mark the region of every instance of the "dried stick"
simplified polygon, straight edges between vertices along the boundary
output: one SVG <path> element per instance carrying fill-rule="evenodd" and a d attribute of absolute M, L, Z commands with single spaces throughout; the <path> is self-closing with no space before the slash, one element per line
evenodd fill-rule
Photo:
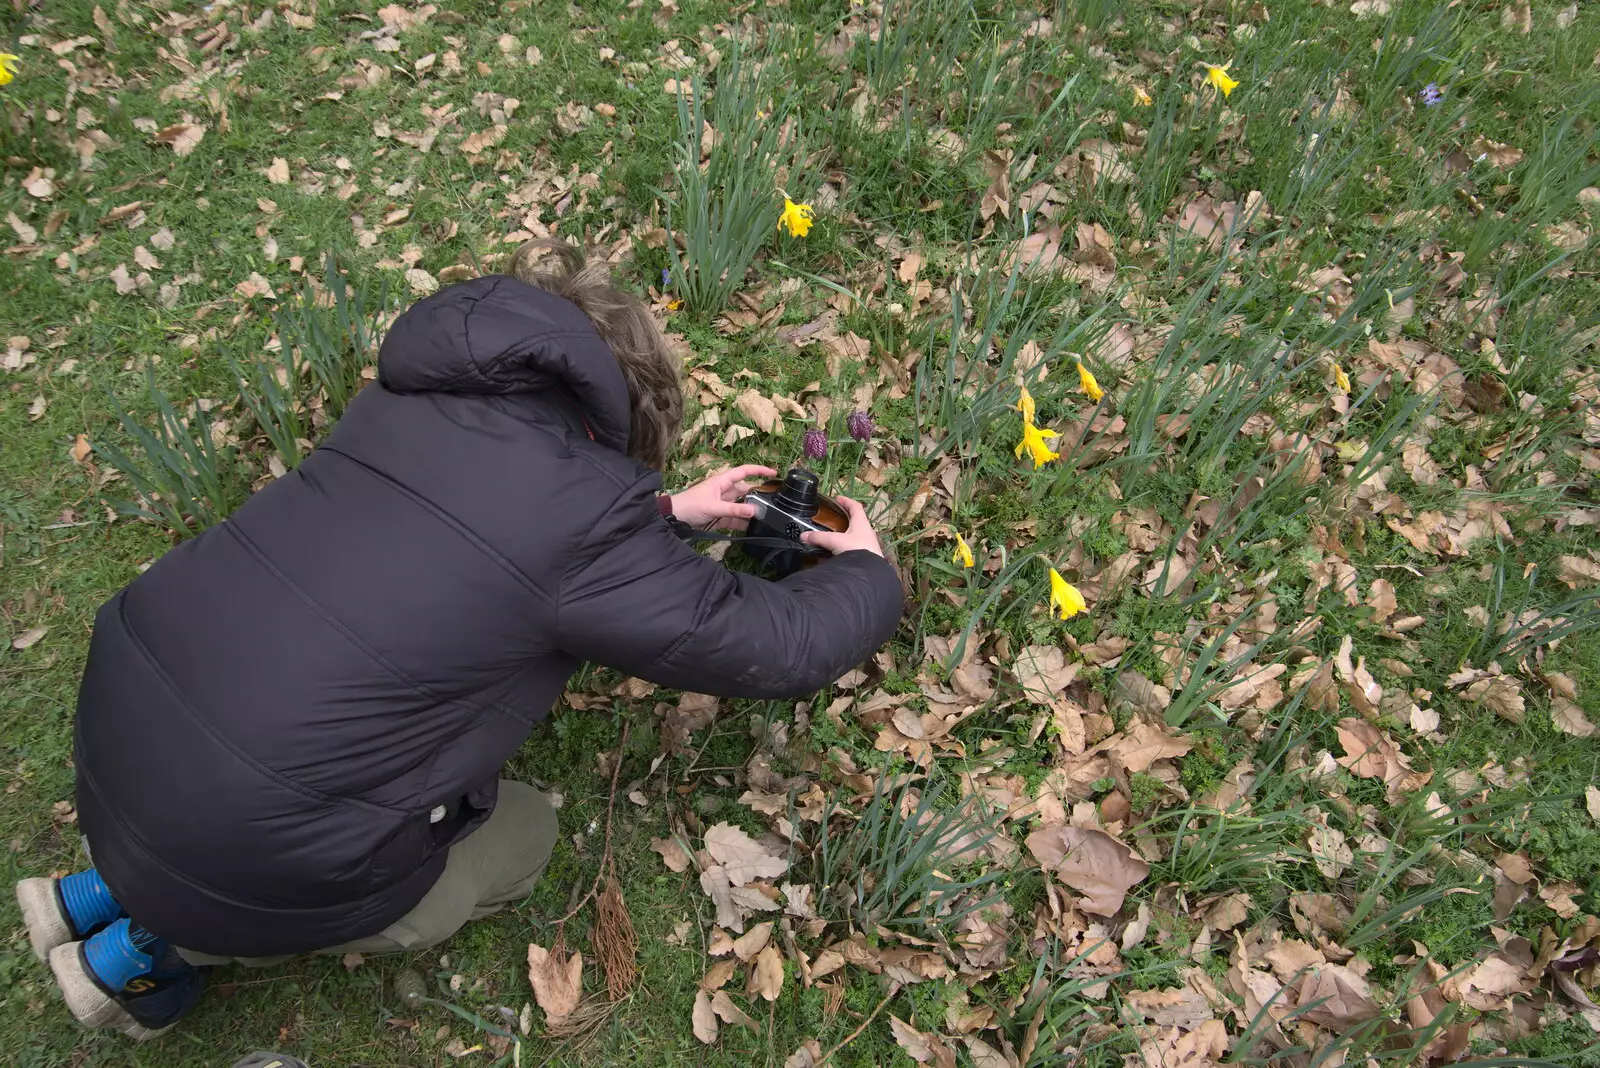
<path fill-rule="evenodd" d="M 866 1019 L 849 1035 L 826 1052 L 818 1063 L 819 1067 L 827 1064 L 830 1059 L 843 1048 L 855 1040 L 873 1021 L 892 998 L 894 993 L 885 996 Z"/>

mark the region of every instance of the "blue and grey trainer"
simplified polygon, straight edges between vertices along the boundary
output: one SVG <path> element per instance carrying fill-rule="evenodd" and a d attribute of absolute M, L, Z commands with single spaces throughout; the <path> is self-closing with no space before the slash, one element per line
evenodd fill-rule
<path fill-rule="evenodd" d="M 50 964 L 69 1010 L 85 1027 L 114 1029 L 141 1041 L 162 1033 L 189 1013 L 203 994 L 206 970 L 187 963 L 171 945 L 125 917 L 115 921 L 85 941 L 59 945 L 50 952 Z"/>
<path fill-rule="evenodd" d="M 16 897 L 28 930 L 33 950 L 41 962 L 47 962 L 51 952 L 56 946 L 84 939 L 126 914 L 96 870 L 92 868 L 60 878 L 30 878 L 20 881 L 15 888 Z"/>

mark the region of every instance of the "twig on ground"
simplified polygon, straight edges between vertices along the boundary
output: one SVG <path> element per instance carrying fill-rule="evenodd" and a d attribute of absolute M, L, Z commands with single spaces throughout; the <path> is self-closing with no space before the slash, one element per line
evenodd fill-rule
<path fill-rule="evenodd" d="M 863 1022 L 844 1039 L 824 1053 L 818 1064 L 820 1068 L 828 1063 L 831 1058 L 846 1046 L 855 1040 L 871 1023 L 894 996 L 894 990 L 885 996 Z"/>

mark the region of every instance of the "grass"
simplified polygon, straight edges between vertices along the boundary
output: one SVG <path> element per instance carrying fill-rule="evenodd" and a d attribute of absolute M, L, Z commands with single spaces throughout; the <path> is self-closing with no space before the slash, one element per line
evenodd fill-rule
<path fill-rule="evenodd" d="M 1149 1033 L 1129 1020 L 1124 994 L 1180 982 L 1208 895 L 1251 894 L 1249 921 L 1293 932 L 1291 894 L 1332 893 L 1352 912 L 1347 942 L 1385 998 L 1405 991 L 1416 942 L 1447 968 L 1470 967 L 1497 947 L 1491 926 L 1538 943 L 1599 912 L 1600 831 L 1583 798 L 1600 776 L 1600 743 L 1554 726 L 1549 678 L 1564 673 L 1590 719 L 1600 721 L 1600 616 L 1591 589 L 1561 582 L 1560 558 L 1593 552 L 1596 282 L 1600 20 L 1539 4 L 1524 35 L 1486 5 L 1401 5 L 1369 18 L 1301 0 L 1224 10 L 1078 0 L 1039 10 L 988 0 L 739 7 L 723 3 L 542 5 L 446 0 L 430 18 L 390 34 L 375 3 L 181 6 L 62 2 L 0 15 L 23 70 L 0 94 L 0 212 L 17 216 L 0 275 L 10 353 L 0 378 L 0 839 L 13 880 L 82 863 L 69 811 L 71 710 L 96 607 L 191 527 L 215 521 L 335 420 L 389 314 L 411 297 L 406 271 L 490 269 L 528 233 L 600 242 L 641 293 L 671 276 L 692 365 L 771 393 L 831 399 L 833 437 L 864 388 L 880 432 L 861 465 L 853 442 L 833 447 L 830 476 L 887 507 L 922 502 L 886 532 L 918 596 L 881 676 L 864 685 L 928 713 L 968 648 L 998 684 L 925 769 L 875 750 L 879 726 L 809 705 L 733 702 L 657 770 L 645 807 L 619 801 L 618 867 L 639 938 L 642 984 L 583 1045 L 530 1037 L 521 1063 L 779 1064 L 808 1038 L 828 1049 L 858 1029 L 888 993 L 879 977 L 849 965 L 833 996 L 790 975 L 772 1007 L 729 987 L 762 1025 L 701 1046 L 689 1023 L 714 914 L 693 873 L 669 873 L 647 846 L 678 823 L 771 825 L 739 801 L 760 722 L 775 772 L 828 786 L 859 908 L 832 901 L 835 927 L 924 910 L 931 879 L 992 880 L 1013 911 L 1004 966 L 903 988 L 834 1062 L 905 1065 L 888 1013 L 969 1053 L 948 1022 L 961 1006 L 995 1011 L 985 1042 L 1034 1043 L 1028 1064 L 1119 1064 Z M 1054 720 L 1039 727 L 1006 672 L 1027 644 L 1059 646 L 1080 669 L 1068 698 L 1128 731 L 1116 680 L 1131 670 L 1170 689 L 1164 720 L 1193 747 L 1125 777 L 1108 768 L 1072 796 L 1105 818 L 1127 799 L 1125 838 L 1154 850 L 1119 922 L 1147 904 L 1165 931 L 1085 974 L 1070 932 L 1032 937 L 1051 896 L 1032 861 L 935 874 L 878 789 L 845 791 L 824 760 L 836 750 L 864 769 L 926 772 L 912 794 L 942 820 L 973 787 L 1035 795 L 1076 765 Z M 77 1030 L 30 954 L 13 906 L 0 901 L 0 1040 L 12 1065 L 213 1066 L 259 1046 L 294 1050 L 319 1065 L 441 1064 L 483 1037 L 442 1009 L 407 1017 L 383 983 L 405 961 L 300 959 L 262 972 L 227 971 L 195 1016 L 155 1047 Z M 595 872 L 609 780 L 596 761 L 634 723 L 624 777 L 644 777 L 663 737 L 649 699 L 556 711 L 507 770 L 563 794 L 563 841 L 532 898 L 416 960 L 445 998 L 488 1019 L 529 1002 L 525 956 Z M 1400 797 L 1321 758 L 1344 755 L 1335 724 L 1360 713 L 1346 690 L 1317 701 L 1303 680 L 1348 637 L 1388 701 L 1370 714 L 1427 780 Z M 1545 985 L 1539 1025 L 1522 1035 L 1473 1010 L 1470 1055 L 1597 1065 L 1592 1034 Z M 1499 919 L 1469 868 L 1438 861 L 1440 847 L 1484 862 L 1521 850 L 1544 886 L 1574 883 L 1579 915 L 1560 917 L 1537 892 Z M 799 421 L 777 436 L 696 446 L 676 462 L 681 478 L 712 460 L 786 462 L 798 453 Z M 1026 381 L 1064 457 L 1038 472 L 1014 459 L 1017 380 Z M 797 349 L 772 333 L 816 321 L 834 300 L 838 331 L 869 340 L 868 359 L 831 364 L 824 344 Z M 1518 682 L 1520 723 L 1495 715 L 1450 676 L 1494 664 Z M 1047 563 L 1094 593 L 1089 614 L 1063 623 L 1044 612 Z M 1366 845 L 1337 876 L 1318 871 L 1306 842 L 1317 820 Z M 1350 1027 L 1338 1055 L 1407 1064 L 1411 1040 Z M 818 205 L 808 238 L 777 237 L 778 184 Z M 1278 666 L 1279 701 L 1225 708 L 1229 685 Z M 748 124 L 751 142 L 723 143 L 700 173 L 700 107 L 718 126 Z M 754 330 L 715 317 L 741 291 L 782 314 Z M 1224 102 L 1200 86 L 1198 62 L 1227 62 L 1241 86 Z M 151 137 L 180 120 L 205 124 L 204 138 L 184 157 Z M 987 569 L 953 567 L 944 528 L 961 531 Z M 1393 583 L 1397 608 L 1387 623 L 1368 604 L 1375 579 Z M 1080 357 L 1109 393 L 1096 407 L 1077 388 Z M 1223 988 L 1229 934 L 1199 961 Z M 669 77 L 711 91 L 693 105 L 662 89 Z M 1084 647 L 1125 640 L 1120 660 L 1093 662 Z M 601 694 L 617 680 L 588 670 L 572 689 Z M 1436 731 L 1412 729 L 1411 702 L 1439 713 Z M 658 226 L 684 232 L 684 256 L 649 237 Z M 1404 362 L 1408 345 L 1445 358 L 1419 369 Z M 1215 805 L 1217 790 L 1244 784 L 1237 806 Z M 1060 264 L 1028 268 L 1044 240 Z M 117 511 L 142 497 L 153 522 Z M 568 936 L 587 951 L 587 911 Z M 1131 557 L 1127 581 L 1097 583 Z M 239 292 L 257 274 L 274 296 Z M 1428 817 L 1431 792 L 1454 819 Z"/>

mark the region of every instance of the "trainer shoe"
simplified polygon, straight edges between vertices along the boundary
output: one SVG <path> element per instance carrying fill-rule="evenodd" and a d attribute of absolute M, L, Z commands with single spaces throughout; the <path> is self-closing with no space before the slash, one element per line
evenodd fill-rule
<path fill-rule="evenodd" d="M 189 1014 L 204 992 L 205 969 L 188 964 L 173 946 L 126 918 L 117 920 L 87 940 L 57 946 L 50 952 L 50 965 L 69 1009 L 79 1022 L 90 1028 L 111 1028 L 140 1041 L 157 1036 Z"/>
<path fill-rule="evenodd" d="M 60 878 L 27 878 L 16 884 L 15 894 L 28 929 L 33 951 L 41 962 L 47 962 L 51 951 L 57 946 L 84 939 L 126 914 L 95 869 L 91 868 Z"/>

